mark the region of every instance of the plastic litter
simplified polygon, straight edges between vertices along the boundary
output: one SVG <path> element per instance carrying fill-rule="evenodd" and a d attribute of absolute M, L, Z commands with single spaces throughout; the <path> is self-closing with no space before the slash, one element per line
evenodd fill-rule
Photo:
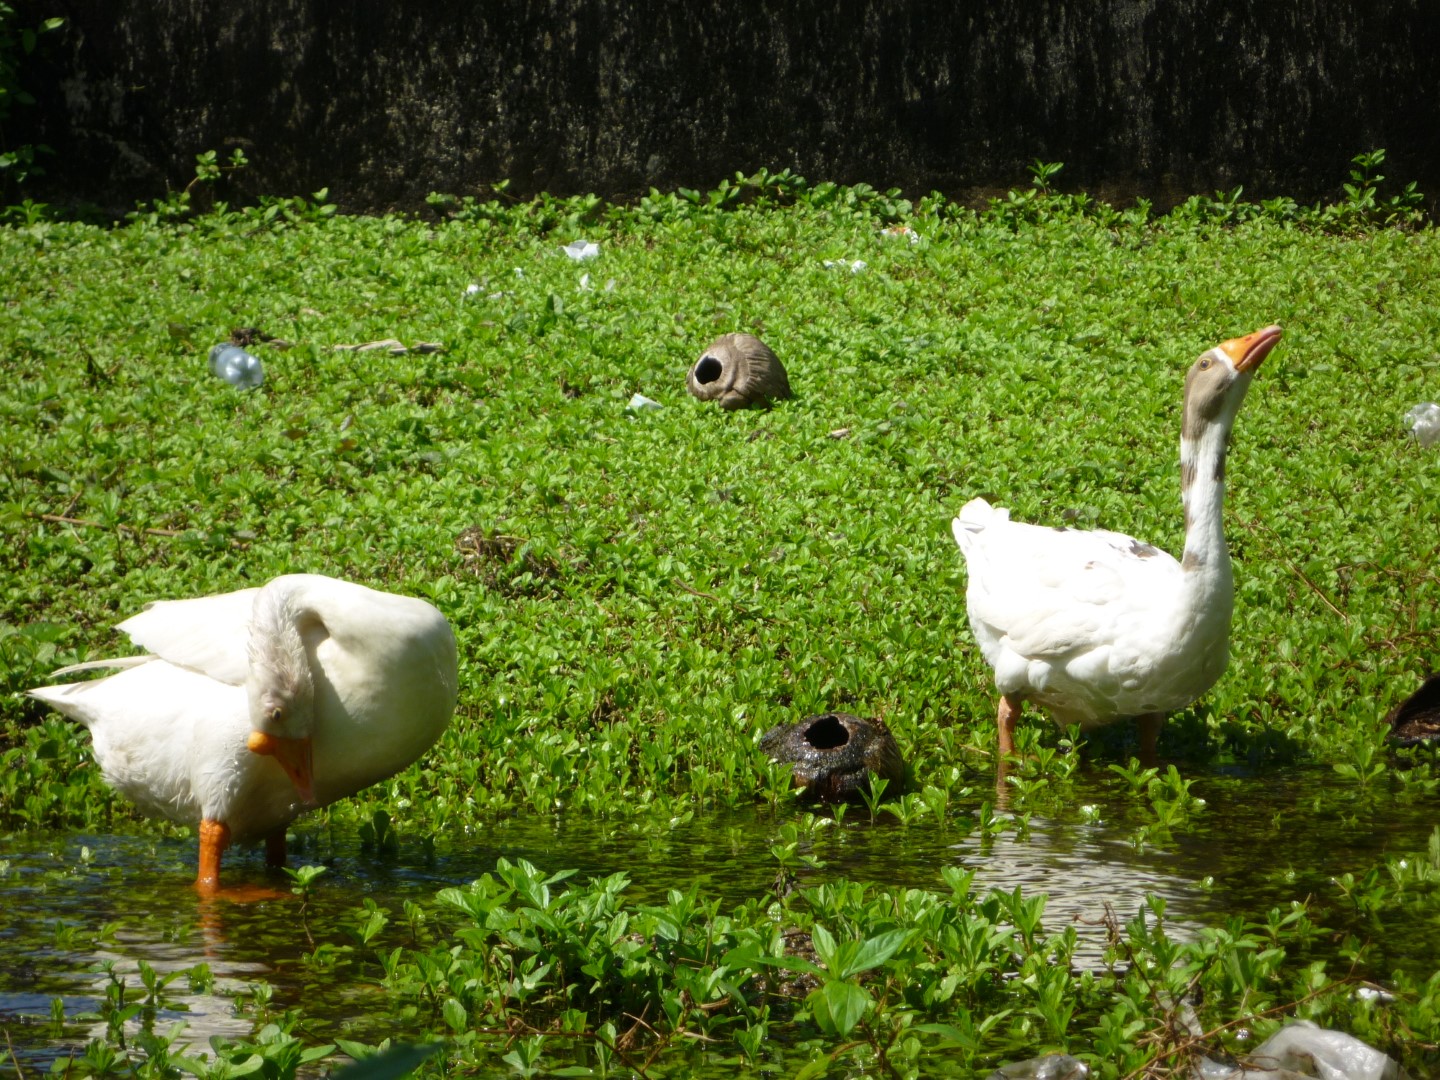
<path fill-rule="evenodd" d="M 664 407 L 661 403 L 636 392 L 629 401 L 626 407 L 628 411 L 636 412 L 661 409 Z"/>
<path fill-rule="evenodd" d="M 1090 1074 L 1089 1066 L 1075 1058 L 1061 1054 L 1050 1054 L 1043 1056 L 1001 1066 L 991 1073 L 987 1080 L 1085 1080 Z"/>
<path fill-rule="evenodd" d="M 863 271 L 867 268 L 867 264 L 863 260 L 857 259 L 853 260 L 835 259 L 824 260 L 823 264 L 826 269 L 837 269 L 835 268 L 847 269 L 853 274 L 857 274 Z"/>
<path fill-rule="evenodd" d="M 1361 987 L 1356 990 L 1354 995 L 1356 999 L 1369 1004 L 1382 1004 L 1391 1002 L 1395 1000 L 1395 994 L 1376 987 Z"/>
<path fill-rule="evenodd" d="M 582 261 L 597 257 L 600 251 L 598 243 L 582 240 L 576 240 L 564 246 L 562 250 L 573 260 Z"/>
<path fill-rule="evenodd" d="M 208 361 L 210 372 L 238 389 L 257 389 L 263 382 L 263 369 L 260 360 L 238 345 L 223 342 L 211 348 Z"/>
<path fill-rule="evenodd" d="M 1237 1063 L 1224 1063 L 1205 1056 L 1195 1061 L 1185 1075 L 1188 1080 L 1411 1080 L 1410 1075 L 1393 1059 L 1355 1037 L 1342 1032 L 1321 1028 L 1308 1020 L 1290 1023 Z M 992 1072 L 986 1080 L 1085 1080 L 1089 1074 L 1088 1065 L 1068 1055 L 1052 1054 L 1004 1065 Z"/>
<path fill-rule="evenodd" d="M 1405 415 L 1405 423 L 1422 447 L 1430 447 L 1440 441 L 1440 404 L 1428 402 L 1413 406 Z"/>
<path fill-rule="evenodd" d="M 1325 1080 L 1406 1080 L 1408 1075 L 1393 1059 L 1347 1033 L 1321 1028 L 1308 1021 L 1298 1021 L 1282 1029 L 1251 1053 L 1237 1066 L 1228 1066 L 1204 1058 L 1195 1072 L 1203 1080 L 1299 1080 L 1315 1077 Z"/>

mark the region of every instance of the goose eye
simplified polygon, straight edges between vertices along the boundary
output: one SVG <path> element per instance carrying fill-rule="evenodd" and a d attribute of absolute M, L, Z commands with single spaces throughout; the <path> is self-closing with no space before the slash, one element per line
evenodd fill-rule
<path fill-rule="evenodd" d="M 284 716 L 281 708 L 276 707 L 271 710 L 269 715 L 269 719 L 272 723 L 279 724 Z"/>
<path fill-rule="evenodd" d="M 1207 370 L 1213 365 L 1213 359 L 1206 357 L 1201 359 L 1199 366 L 1200 370 Z"/>

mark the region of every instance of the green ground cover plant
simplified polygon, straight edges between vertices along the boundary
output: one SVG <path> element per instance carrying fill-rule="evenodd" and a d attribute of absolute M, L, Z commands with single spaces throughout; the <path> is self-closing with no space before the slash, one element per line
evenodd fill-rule
<path fill-rule="evenodd" d="M 629 900 L 624 879 L 582 880 L 516 860 L 409 913 L 360 908 L 349 945 L 317 947 L 312 961 L 381 987 L 368 1006 L 419 1043 L 445 1043 L 421 1068 L 444 1075 L 752 1072 L 982 1075 L 998 1061 L 1064 1047 L 1112 1077 L 1179 1068 L 1194 1047 L 1179 1017 L 1192 1000 L 1211 1049 L 1243 1023 L 1260 1035 L 1296 1015 L 1343 1027 L 1411 1061 L 1436 1061 L 1440 980 L 1432 971 L 1369 969 L 1364 927 L 1414 919 L 1434 897 L 1436 852 L 1385 853 L 1311 903 L 1243 913 L 1194 942 L 1169 939 L 1162 904 L 1117 916 L 1108 968 L 1071 971 L 1072 939 L 1043 923 L 1043 897 L 972 892 L 956 867 L 937 867 L 930 891 L 842 881 L 804 885 L 816 836 L 886 818 L 913 827 L 1024 833 L 1028 816 L 1111 814 L 1076 801 L 1073 774 L 1098 763 L 1129 810 L 1137 850 L 1172 844 L 1207 813 L 1187 770 L 1332 766 L 1335 808 L 1362 815 L 1434 797 L 1437 774 L 1426 752 L 1387 749 L 1380 719 L 1440 658 L 1440 458 L 1407 436 L 1400 419 L 1415 402 L 1440 399 L 1440 246 L 1411 189 L 1386 195 L 1367 154 L 1340 204 L 1307 209 L 1220 193 L 1161 215 L 1054 192 L 1055 166 L 1036 163 L 1036 183 L 982 209 L 769 173 L 614 207 L 596 198 L 437 197 L 421 217 L 338 215 L 324 192 L 237 208 L 184 191 L 108 226 L 58 221 L 36 204 L 14 208 L 0 234 L 0 521 L 0 831 L 180 829 L 143 823 L 101 784 L 83 733 L 18 694 L 59 665 L 116 653 L 111 626 L 149 600 L 242 588 L 290 571 L 321 572 L 431 599 L 453 622 L 460 648 L 460 703 L 451 729 L 419 765 L 324 814 L 382 849 L 398 835 L 454 845 L 504 814 L 634 819 L 646 827 L 771 802 L 795 818 L 770 836 L 777 887 L 732 910 L 679 882 L 664 904 Z M 1181 545 L 1177 444 L 1182 373 L 1204 348 L 1274 321 L 1287 337 L 1256 379 L 1229 456 L 1227 524 L 1237 581 L 1231 669 L 1211 693 L 1165 725 L 1162 772 L 1135 768 L 1123 726 L 1084 747 L 1030 716 L 1010 806 L 975 805 L 993 767 L 994 697 L 965 622 L 963 567 L 948 524 L 965 500 L 981 494 L 1028 521 L 1119 529 L 1176 552 Z M 914 783 L 830 818 L 805 818 L 756 741 L 769 726 L 835 708 L 884 717 L 910 760 Z M 124 989 L 104 1014 L 117 1020 L 69 1075 L 289 1075 L 374 1051 L 372 1043 L 306 1039 L 303 1014 L 254 997 L 255 1037 L 203 1063 L 156 1028 L 127 1045 Z M 769 410 L 724 414 L 685 395 L 684 372 L 710 340 L 735 329 L 761 335 L 786 364 L 797 397 Z M 239 326 L 263 330 L 264 387 L 240 392 L 207 374 L 205 353 Z M 1359 978 L 1382 978 L 1397 1001 L 1383 1011 L 1352 994 Z M 196 191 L 232 167 L 201 159 Z M 583 238 L 599 255 L 576 262 L 562 248 Z M 340 349 L 386 339 L 408 351 Z M 628 411 L 636 392 L 664 408 Z"/>

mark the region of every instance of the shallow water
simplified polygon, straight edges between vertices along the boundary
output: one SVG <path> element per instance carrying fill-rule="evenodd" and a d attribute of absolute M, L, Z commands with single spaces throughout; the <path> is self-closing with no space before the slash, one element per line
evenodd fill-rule
<path fill-rule="evenodd" d="M 778 864 L 768 851 L 778 829 L 804 811 L 764 806 L 695 817 L 673 824 L 509 817 L 469 840 L 438 838 L 434 846 L 403 836 L 397 851 L 377 857 L 354 834 L 302 821 L 293 836 L 291 865 L 325 864 L 303 916 L 295 898 L 243 905 L 199 901 L 193 892 L 194 842 L 146 836 L 19 834 L 4 840 L 0 879 L 0 1020 L 25 1070 L 41 1069 L 105 1031 L 97 1013 L 109 979 L 96 965 L 111 961 L 135 1000 L 140 960 L 162 975 L 206 963 L 216 980 L 212 988 L 192 990 L 182 975 L 166 998 L 176 1006 L 156 1014 L 156 1029 L 184 1020 L 189 1038 L 201 1049 L 209 1036 L 245 1037 L 254 1029 L 251 1016 L 236 1014 L 236 996 L 258 980 L 273 985 L 276 1008 L 300 1007 L 315 1038 L 379 1039 L 393 1030 L 368 1031 L 364 1017 L 369 985 L 345 985 L 305 962 L 318 943 L 352 944 L 343 926 L 367 896 L 401 922 L 403 901 L 429 901 L 439 888 L 470 881 L 493 869 L 496 857 L 527 860 L 546 870 L 577 868 L 583 877 L 626 873 L 631 901 L 660 901 L 667 890 L 698 883 L 702 897 L 721 899 L 723 909 L 774 889 Z M 931 818 L 905 827 L 854 806 L 840 824 L 816 830 L 804 850 L 826 864 L 802 873 L 801 885 L 839 878 L 945 891 L 939 868 L 956 865 L 975 871 L 975 888 L 1048 894 L 1044 928 L 1077 927 L 1077 965 L 1101 964 L 1107 909 L 1128 920 L 1151 893 L 1165 898 L 1170 933 L 1181 938 L 1235 914 L 1261 919 L 1269 908 L 1315 896 L 1327 925 L 1349 929 L 1344 902 L 1331 879 L 1346 872 L 1364 873 L 1388 854 L 1423 853 L 1436 820 L 1429 801 L 1366 797 L 1325 769 L 1264 773 L 1187 773 L 1208 806 L 1163 843 L 1136 844 L 1137 803 L 1112 776 L 1096 769 L 1079 778 L 1046 813 L 1032 812 L 1027 826 L 1012 817 L 996 835 L 984 836 L 971 819 L 985 792 L 953 810 L 959 816 L 942 829 Z M 1376 970 L 1440 968 L 1440 928 L 1409 927 L 1390 944 L 1378 933 Z M 253 848 L 227 857 L 226 883 L 265 883 L 262 854 Z M 50 1023 L 52 1000 L 59 997 L 66 1011 L 63 1026 Z"/>

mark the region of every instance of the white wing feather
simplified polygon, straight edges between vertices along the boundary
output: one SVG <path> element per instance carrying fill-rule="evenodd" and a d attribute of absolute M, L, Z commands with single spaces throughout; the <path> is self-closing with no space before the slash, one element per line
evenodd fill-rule
<path fill-rule="evenodd" d="M 1002 692 L 1023 692 L 1048 702 L 1056 713 L 1072 712 L 1081 719 L 1128 707 L 1132 693 L 1144 693 L 1149 670 L 1168 660 L 1171 642 L 1162 639 L 1163 612 L 1173 604 L 1183 573 L 1178 562 L 1166 553 L 1119 533 L 1048 528 L 1009 521 L 1008 514 L 976 499 L 964 507 L 952 528 L 968 567 L 967 608 L 972 629 Z"/>
<path fill-rule="evenodd" d="M 146 609 L 117 625 L 135 643 L 167 661 L 231 685 L 244 685 L 249 672 L 248 646 L 252 608 L 259 589 L 253 588 L 191 599 L 160 601 L 149 604 Z"/>

